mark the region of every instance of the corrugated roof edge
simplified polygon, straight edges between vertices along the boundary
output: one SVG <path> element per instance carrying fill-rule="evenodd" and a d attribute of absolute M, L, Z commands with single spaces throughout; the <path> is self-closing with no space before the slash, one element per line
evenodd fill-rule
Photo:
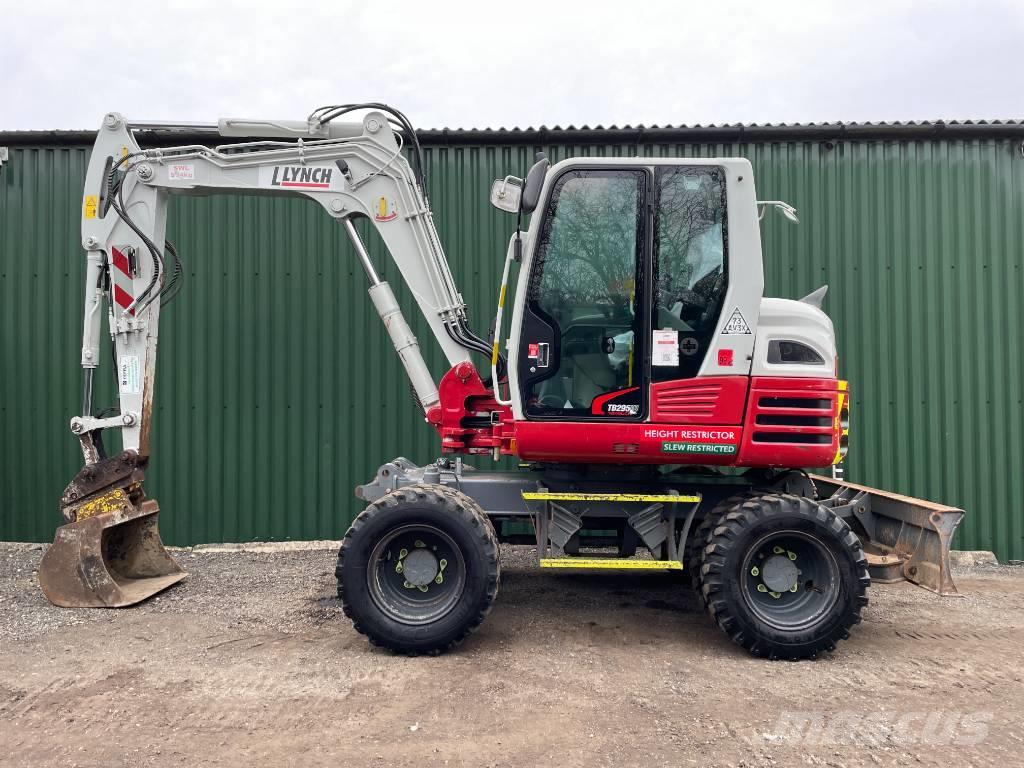
<path fill-rule="evenodd" d="M 421 143 L 430 145 L 509 144 L 542 145 L 552 143 L 587 144 L 610 143 L 649 144 L 706 141 L 721 142 L 883 140 L 925 140 L 979 138 L 1024 138 L 1024 119 L 982 120 L 858 123 L 846 122 L 791 124 L 758 124 L 673 126 L 565 127 L 456 129 L 446 128 L 421 129 L 417 131 Z M 92 144 L 96 131 L 78 130 L 18 130 L 0 132 L 0 145 L 63 145 Z M 209 142 L 212 134 L 181 131 L 147 131 L 138 132 L 144 144 L 159 145 Z M 218 143 L 230 143 L 237 140 L 223 140 Z"/>

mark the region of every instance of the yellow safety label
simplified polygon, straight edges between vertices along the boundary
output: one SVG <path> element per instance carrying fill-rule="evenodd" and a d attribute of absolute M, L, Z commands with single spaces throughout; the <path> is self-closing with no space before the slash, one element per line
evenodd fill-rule
<path fill-rule="evenodd" d="M 615 501 L 627 503 L 646 502 L 671 503 L 695 503 L 701 500 L 701 495 L 640 494 L 618 493 L 584 493 L 562 492 L 522 492 L 523 499 L 530 501 Z"/>
<path fill-rule="evenodd" d="M 115 489 L 85 503 L 75 511 L 75 518 L 76 522 L 100 515 L 113 513 L 131 505 L 127 495 L 122 489 Z"/>
<path fill-rule="evenodd" d="M 543 558 L 539 560 L 541 568 L 567 569 L 608 570 L 684 570 L 681 561 L 641 560 L 614 558 Z"/>
<path fill-rule="evenodd" d="M 98 209 L 98 195 L 86 195 L 84 199 L 83 210 L 83 215 L 85 219 L 93 219 L 97 217 Z"/>

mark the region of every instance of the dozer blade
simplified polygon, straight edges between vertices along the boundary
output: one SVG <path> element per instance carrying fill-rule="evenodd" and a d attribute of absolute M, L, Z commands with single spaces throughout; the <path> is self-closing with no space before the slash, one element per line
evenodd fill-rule
<path fill-rule="evenodd" d="M 165 549 L 159 534 L 157 521 L 159 507 L 156 501 L 145 499 L 140 487 L 145 460 L 127 453 L 83 469 L 65 492 L 63 514 L 71 522 L 57 529 L 54 541 L 44 555 L 38 573 L 42 591 L 50 602 L 63 607 L 123 607 L 135 604 L 184 579 L 187 575 Z M 106 486 L 95 491 L 97 485 Z"/>
<path fill-rule="evenodd" d="M 964 510 L 929 501 L 905 496 L 817 475 L 810 475 L 822 501 L 837 510 L 847 509 L 868 536 L 864 543 L 872 579 L 883 583 L 904 579 L 944 596 L 955 596 L 959 594 L 952 578 L 949 553 L 953 536 L 964 515 Z"/>

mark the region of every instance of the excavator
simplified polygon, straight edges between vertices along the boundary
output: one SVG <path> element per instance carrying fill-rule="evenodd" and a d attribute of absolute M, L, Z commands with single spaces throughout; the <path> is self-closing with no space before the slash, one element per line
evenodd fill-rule
<path fill-rule="evenodd" d="M 539 568 L 682 572 L 717 625 L 748 652 L 771 659 L 804 659 L 832 650 L 860 622 L 869 585 L 905 579 L 944 595 L 956 594 L 949 563 L 949 546 L 963 510 L 846 482 L 840 472 L 813 473 L 842 462 L 848 447 L 850 390 L 839 374 L 833 323 L 822 309 L 825 287 L 799 300 L 764 297 L 760 220 L 772 210 L 798 222 L 794 208 L 779 200 L 758 200 L 751 163 L 746 158 L 575 157 L 553 165 L 540 153 L 526 174 L 494 180 L 489 201 L 514 217 L 489 337 L 475 334 L 434 225 L 426 191 L 424 154 L 409 119 L 386 104 L 322 106 L 304 120 L 224 119 L 209 124 L 132 122 L 115 112 L 104 116 L 88 166 L 82 208 L 82 245 L 86 253 L 81 412 L 69 421 L 85 460 L 59 502 L 64 520 L 38 569 L 41 588 L 51 603 L 71 607 L 122 607 L 137 603 L 186 578 L 158 535 L 158 502 L 146 496 L 160 309 L 181 287 L 181 257 L 165 236 L 169 201 L 179 195 L 283 195 L 309 199 L 344 228 L 366 277 L 370 299 L 409 378 L 417 407 L 440 440 L 439 459 L 422 467 L 401 456 L 385 463 L 354 494 L 366 504 L 344 535 L 337 561 L 338 594 L 345 613 L 371 643 L 405 654 L 437 654 L 453 648 L 479 627 L 495 600 L 500 580 L 499 543 L 535 546 Z M 382 279 L 356 224 L 376 230 L 449 368 L 436 380 L 390 284 Z M 98 410 L 92 400 L 106 316 L 119 402 Z M 515 470 L 479 468 L 465 458 L 518 460 Z M 213 138 L 206 144 L 167 145 L 185 133 Z M 118 431 L 121 451 L 106 451 L 104 434 Z M 143 149 L 139 137 L 157 134 L 171 140 Z"/>

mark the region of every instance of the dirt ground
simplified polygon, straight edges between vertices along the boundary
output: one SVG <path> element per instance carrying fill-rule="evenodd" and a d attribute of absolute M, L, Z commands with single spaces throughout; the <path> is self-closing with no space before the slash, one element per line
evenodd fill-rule
<path fill-rule="evenodd" d="M 864 622 L 838 651 L 814 662 L 768 662 L 750 658 L 720 633 L 676 575 L 541 573 L 529 567 L 530 550 L 504 549 L 502 585 L 495 608 L 479 632 L 457 651 L 439 658 L 406 658 L 371 648 L 344 618 L 334 597 L 333 552 L 248 553 L 177 553 L 191 577 L 159 598 L 133 609 L 69 611 L 50 607 L 38 592 L 34 570 L 43 552 L 40 546 L 0 544 L 0 764 L 18 766 L 270 765 L 397 766 L 732 766 L 1019 765 L 1024 747 L 1020 715 L 1024 708 L 1024 568 L 987 568 L 959 574 L 960 599 L 943 599 L 908 584 L 873 587 Z"/>

